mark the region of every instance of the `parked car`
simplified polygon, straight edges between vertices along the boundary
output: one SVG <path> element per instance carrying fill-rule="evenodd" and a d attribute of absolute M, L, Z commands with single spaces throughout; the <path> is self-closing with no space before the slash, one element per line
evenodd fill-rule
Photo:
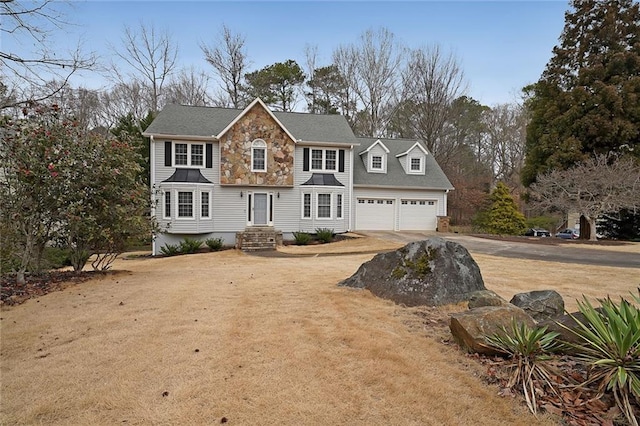
<path fill-rule="evenodd" d="M 567 228 L 555 234 L 556 237 L 566 239 L 578 239 L 579 237 L 579 231 L 575 229 L 571 228 Z"/>
<path fill-rule="evenodd" d="M 547 229 L 534 228 L 530 228 L 525 232 L 524 236 L 543 237 L 550 237 L 551 235 L 550 231 L 546 230 Z"/>

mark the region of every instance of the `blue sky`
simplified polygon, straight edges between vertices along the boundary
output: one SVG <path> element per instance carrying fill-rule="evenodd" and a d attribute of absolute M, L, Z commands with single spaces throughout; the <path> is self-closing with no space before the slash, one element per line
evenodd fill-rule
<path fill-rule="evenodd" d="M 55 40 L 55 47 L 62 52 L 81 40 L 85 49 L 95 51 L 105 62 L 111 58 L 108 48 L 109 43 L 119 45 L 124 24 L 135 27 L 141 22 L 167 29 L 179 46 L 179 64 L 211 72 L 212 68 L 205 62 L 199 46 L 200 42 L 211 44 L 224 22 L 233 32 L 245 35 L 248 56 L 252 63 L 251 71 L 276 62 L 293 59 L 303 66 L 305 44 L 318 45 L 320 65 L 329 65 L 332 50 L 342 43 L 354 43 L 363 31 L 386 26 L 406 46 L 414 48 L 436 43 L 456 54 L 464 71 L 469 89 L 468 94 L 486 105 L 515 101 L 524 85 L 535 82 L 543 70 L 563 28 L 565 11 L 569 8 L 567 1 L 349 1 L 234 1 L 74 1 L 68 11 L 68 20 L 75 23 Z M 96 75 L 85 74 L 73 84 L 96 88 L 106 83 Z M 13 40 L 5 39 L 3 50 L 18 50 L 25 48 L 15 44 Z"/>

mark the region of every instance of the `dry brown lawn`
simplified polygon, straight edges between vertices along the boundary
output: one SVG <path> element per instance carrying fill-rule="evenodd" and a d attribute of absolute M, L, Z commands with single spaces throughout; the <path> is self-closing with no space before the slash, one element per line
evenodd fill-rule
<path fill-rule="evenodd" d="M 0 424 L 95 425 L 132 424 L 218 424 L 225 418 L 229 424 L 487 425 L 518 425 L 555 424 L 554 418 L 534 418 L 518 400 L 497 396 L 497 389 L 482 382 L 482 368 L 451 345 L 443 345 L 425 328 L 415 310 L 404 308 L 361 291 L 335 286 L 373 256 L 369 250 L 399 247 L 379 240 L 358 239 L 322 246 L 283 248 L 290 253 L 349 253 L 314 257 L 270 258 L 251 256 L 233 250 L 169 258 L 118 260 L 117 272 L 1 310 L 1 365 Z M 521 261 L 475 254 L 487 286 L 509 299 L 516 292 L 542 288 L 556 288 L 568 302 L 583 293 L 595 296 L 626 294 L 640 284 L 637 269 L 562 267 L 555 263 Z"/>

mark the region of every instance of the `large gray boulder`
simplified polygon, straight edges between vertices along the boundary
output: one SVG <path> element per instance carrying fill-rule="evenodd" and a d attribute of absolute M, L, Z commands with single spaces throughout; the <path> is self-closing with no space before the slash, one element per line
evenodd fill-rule
<path fill-rule="evenodd" d="M 562 316 L 564 313 L 564 301 L 561 295 L 557 292 L 553 290 L 541 290 L 515 294 L 511 300 L 510 303 L 521 308 L 530 315 L 538 322 Z"/>
<path fill-rule="evenodd" d="M 485 289 L 479 268 L 467 250 L 460 244 L 440 238 L 430 238 L 423 241 L 413 242 L 395 251 L 378 254 L 371 260 L 361 265 L 355 274 L 338 285 L 367 289 L 377 296 L 408 306 L 437 306 L 467 301 L 473 292 Z"/>
<path fill-rule="evenodd" d="M 474 352 L 487 355 L 496 355 L 500 352 L 491 347 L 487 342 L 487 336 L 492 336 L 495 334 L 504 334 L 504 329 L 510 331 L 514 320 L 518 323 L 524 323 L 531 327 L 535 327 L 535 321 L 526 313 L 522 309 L 512 305 L 508 304 L 504 306 L 487 306 L 452 314 L 450 320 L 450 329 L 455 340 L 462 348 L 470 352 Z"/>

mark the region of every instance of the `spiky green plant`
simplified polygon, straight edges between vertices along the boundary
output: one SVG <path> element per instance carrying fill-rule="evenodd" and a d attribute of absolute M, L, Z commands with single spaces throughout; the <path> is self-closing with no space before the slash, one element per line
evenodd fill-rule
<path fill-rule="evenodd" d="M 487 337 L 487 343 L 504 354 L 510 361 L 509 365 L 512 370 L 507 386 L 511 388 L 517 387 L 522 389 L 528 407 L 533 414 L 537 415 L 536 382 L 544 384 L 555 393 L 557 392 L 551 378 L 554 369 L 547 363 L 552 357 L 548 354 L 558 348 L 559 344 L 556 339 L 560 333 L 552 332 L 547 332 L 547 327 L 531 328 L 523 322 L 519 322 L 514 319 L 508 330 L 504 326 L 501 332 Z"/>
<path fill-rule="evenodd" d="M 589 365 L 589 375 L 583 386 L 598 384 L 598 398 L 608 391 L 613 393 L 617 405 L 621 410 L 631 425 L 638 426 L 637 417 L 634 413 L 632 398 L 640 405 L 640 308 L 622 297 L 618 304 L 609 298 L 599 300 L 601 307 L 596 309 L 585 296 L 582 301 L 578 301 L 578 309 L 584 316 L 584 322 L 573 316 L 577 324 L 576 329 L 569 329 L 580 338 L 580 343 L 574 346 L 577 357 Z M 636 301 L 640 303 L 640 298 L 633 296 Z"/>

